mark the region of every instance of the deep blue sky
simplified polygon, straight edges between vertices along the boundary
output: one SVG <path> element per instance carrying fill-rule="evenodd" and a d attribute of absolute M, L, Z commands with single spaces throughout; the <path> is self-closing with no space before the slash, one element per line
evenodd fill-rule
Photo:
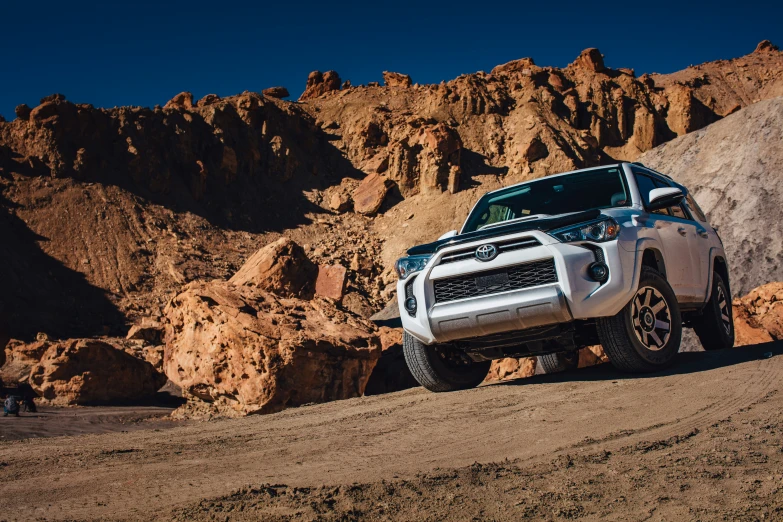
<path fill-rule="evenodd" d="M 309 71 L 334 69 L 355 84 L 381 80 L 383 69 L 407 73 L 418 83 L 433 83 L 530 55 L 538 65 L 566 66 L 585 47 L 599 47 L 611 67 L 633 67 L 637 73 L 674 71 L 696 63 L 748 54 L 762 38 L 783 46 L 783 2 L 602 2 L 564 0 L 497 4 L 489 2 L 299 2 L 295 1 L 215 2 L 127 2 L 107 0 L 95 3 L 0 0 L 0 114 L 11 120 L 16 104 L 36 105 L 42 96 L 59 91 L 72 101 L 107 107 L 122 105 L 161 105 L 178 92 L 189 89 L 197 98 L 209 93 L 227 95 L 279 85 L 287 86 L 294 99 L 302 92 Z"/>

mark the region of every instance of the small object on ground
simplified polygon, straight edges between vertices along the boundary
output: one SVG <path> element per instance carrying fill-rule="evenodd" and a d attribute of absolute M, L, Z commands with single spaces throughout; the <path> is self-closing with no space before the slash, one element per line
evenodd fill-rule
<path fill-rule="evenodd" d="M 19 412 L 19 406 L 16 396 L 10 395 L 4 400 L 4 409 L 3 416 L 6 417 L 10 414 L 13 415 L 18 416 Z"/>

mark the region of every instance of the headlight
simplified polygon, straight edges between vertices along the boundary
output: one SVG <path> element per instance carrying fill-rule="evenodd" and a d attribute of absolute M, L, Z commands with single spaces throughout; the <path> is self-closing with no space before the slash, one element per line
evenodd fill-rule
<path fill-rule="evenodd" d="M 397 260 L 395 264 L 395 269 L 397 272 L 400 279 L 406 279 L 411 274 L 415 272 L 421 271 L 432 256 L 430 255 L 414 255 L 412 256 L 404 257 Z"/>
<path fill-rule="evenodd" d="M 585 241 L 602 242 L 613 240 L 618 236 L 620 229 L 619 225 L 613 218 L 609 218 L 600 221 L 559 229 L 549 233 L 563 242 Z"/>

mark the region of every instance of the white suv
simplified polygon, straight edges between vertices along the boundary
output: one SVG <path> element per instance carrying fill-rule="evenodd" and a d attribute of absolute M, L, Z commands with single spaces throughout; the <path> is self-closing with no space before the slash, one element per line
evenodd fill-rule
<path fill-rule="evenodd" d="M 576 367 L 578 348 L 601 343 L 612 363 L 621 370 L 639 372 L 656 370 L 669 364 L 678 352 L 683 325 L 694 329 L 706 350 L 733 347 L 734 337 L 728 267 L 722 241 L 688 191 L 667 176 L 636 163 L 621 163 L 551 176 L 497 190 L 484 195 L 472 209 L 460 232 L 450 231 L 435 242 L 413 247 L 395 265 L 400 278 L 397 289 L 407 365 L 420 384 L 432 391 L 446 391 L 477 386 L 486 376 L 492 359 L 537 355 L 546 372 Z"/>

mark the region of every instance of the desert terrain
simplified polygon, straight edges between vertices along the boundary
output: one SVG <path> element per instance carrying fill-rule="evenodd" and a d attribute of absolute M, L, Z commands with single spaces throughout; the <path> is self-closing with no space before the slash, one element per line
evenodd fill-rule
<path fill-rule="evenodd" d="M 783 506 L 783 428 L 781 424 L 783 345 L 776 342 L 727 351 L 680 354 L 676 366 L 665 372 L 638 377 L 625 376 L 608 364 L 566 373 L 488 385 L 458 393 L 432 394 L 420 388 L 378 396 L 358 398 L 291 409 L 273 415 L 194 423 L 179 427 L 0 443 L 1 513 L 6 520 L 56 519 L 287 520 L 535 519 L 607 518 L 613 520 L 731 519 L 744 520 L 777 519 Z"/>
<path fill-rule="evenodd" d="M 783 428 L 780 424 L 783 339 L 783 243 L 781 232 L 783 141 L 783 52 L 765 40 L 745 56 L 696 65 L 671 74 L 641 74 L 629 68 L 609 69 L 598 49 L 588 48 L 562 69 L 523 58 L 435 85 L 419 84 L 403 73 L 383 72 L 384 84 L 353 85 L 334 71 L 311 73 L 297 102 L 282 85 L 226 97 L 182 92 L 161 106 L 102 109 L 53 93 L 34 107 L 19 105 L 13 121 L 0 121 L 0 241 L 11 247 L 0 250 L 0 385 L 2 393 L 34 393 L 40 412 L 0 419 L 0 520 L 474 520 L 565 519 L 660 520 L 783 519 Z M 480 388 L 437 395 L 420 389 L 403 362 L 393 263 L 405 250 L 459 226 L 480 194 L 495 188 L 569 170 L 621 161 L 641 161 L 687 185 L 720 233 L 729 256 L 737 346 L 727 351 L 703 352 L 695 336 L 686 334 L 675 366 L 657 373 L 633 377 L 614 370 L 599 345 L 581 349 L 579 370 L 544 376 L 535 358 L 497 360 Z"/>

